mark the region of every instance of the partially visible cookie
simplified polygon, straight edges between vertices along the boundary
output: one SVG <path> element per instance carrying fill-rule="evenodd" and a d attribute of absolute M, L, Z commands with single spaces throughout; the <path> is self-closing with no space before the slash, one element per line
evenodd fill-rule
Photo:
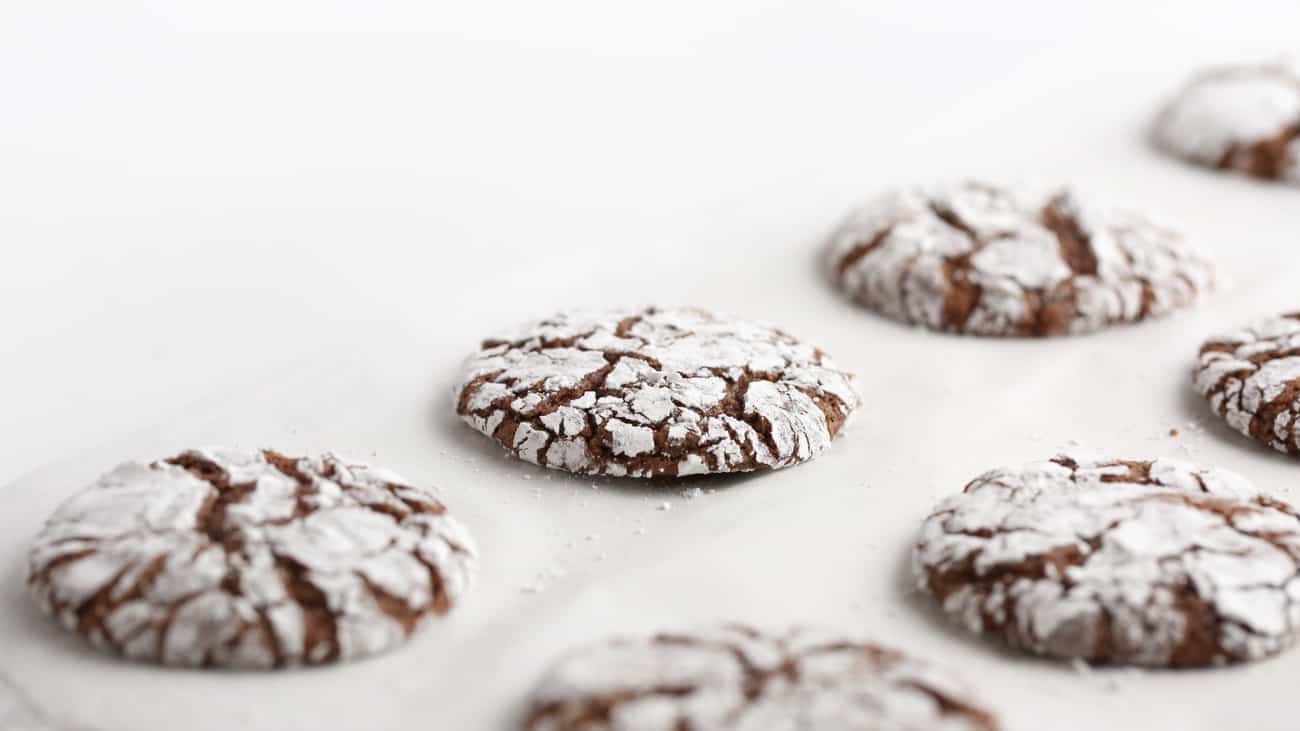
<path fill-rule="evenodd" d="M 990 471 L 944 502 L 925 520 L 914 556 L 919 587 L 939 600 L 944 612 L 971 630 L 1030 653 L 1102 663 L 1182 667 L 1256 660 L 1293 645 L 1300 627 L 1300 517 L 1288 505 L 1258 494 L 1246 480 L 1231 473 L 1175 461 L 1134 461 L 1065 453 L 1049 461 Z"/>
<path fill-rule="evenodd" d="M 971 699 L 962 686 L 941 670 L 860 639 L 800 630 L 771 634 L 740 626 L 725 626 L 693 633 L 663 634 L 641 639 L 618 639 L 573 653 L 551 668 L 535 691 L 522 726 L 527 731 L 769 731 L 773 729 L 834 729 L 838 731 L 875 731 L 879 729 L 913 729 L 917 731 L 994 731 L 999 727 L 993 715 Z"/>
<path fill-rule="evenodd" d="M 833 236 L 830 249 L 831 276 L 838 287 L 861 304 L 890 317 L 939 331 L 990 336 L 1041 336 L 1090 332 L 1112 324 L 1132 322 L 1160 316 L 1193 303 L 1214 285 L 1214 268 L 1206 253 L 1179 234 L 1138 215 L 1099 211 L 1068 190 L 1045 198 L 1029 198 L 999 187 L 973 181 L 928 189 L 907 189 L 879 196 L 856 210 Z"/>
<path fill-rule="evenodd" d="M 646 477 L 738 472 L 790 466 L 811 459 L 824 450 L 859 403 L 850 375 L 836 367 L 823 352 L 765 324 L 717 316 L 701 310 L 649 308 L 566 312 L 483 342 L 480 351 L 467 360 L 453 394 L 457 412 L 465 422 L 528 462 L 577 473 Z"/>
<path fill-rule="evenodd" d="M 1260 319 L 1239 330 L 1211 337 L 1201 347 L 1194 379 L 1197 390 L 1208 399 L 1212 407 L 1233 429 L 1285 453 L 1300 456 L 1300 356 L 1300 312 Z"/>
<path fill-rule="evenodd" d="M 1196 78 L 1169 103 L 1158 116 L 1153 129 L 1155 143 L 1170 154 L 1198 164 L 1225 170 L 1235 170 L 1255 177 L 1300 185 L 1300 69 L 1286 62 L 1253 66 L 1214 69 Z"/>
<path fill-rule="evenodd" d="M 206 449 L 189 451 L 159 462 L 122 464 L 61 505 L 38 536 L 29 554 L 29 588 L 42 609 L 67 629 L 86 637 L 95 645 L 128 657 L 174 665 L 264 668 L 325 663 L 375 654 L 398 645 L 432 617 L 446 613 L 467 591 L 477 559 L 470 536 L 430 491 L 413 487 L 390 471 L 346 461 L 332 454 L 314 458 L 292 458 L 267 450 Z"/>

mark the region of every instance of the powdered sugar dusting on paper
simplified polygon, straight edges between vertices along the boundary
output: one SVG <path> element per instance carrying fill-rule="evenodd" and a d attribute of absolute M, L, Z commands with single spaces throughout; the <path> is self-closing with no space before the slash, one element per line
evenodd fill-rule
<path fill-rule="evenodd" d="M 484 343 L 482 350 L 468 360 L 454 394 L 458 412 L 465 421 L 529 462 L 573 472 L 639 477 L 730 472 L 783 467 L 803 462 L 822 452 L 860 402 L 848 373 L 838 370 L 824 353 L 769 326 L 749 321 L 720 318 L 698 309 L 586 311 L 563 313 Z"/>
<path fill-rule="evenodd" d="M 1231 473 L 1171 460 L 1135 463 L 1072 450 L 1049 461 L 991 471 L 973 481 L 962 493 L 942 502 L 924 524 L 914 555 L 918 585 L 939 600 L 945 612 L 974 632 L 1002 638 L 1014 647 L 1044 655 L 1147 666 L 1192 666 L 1259 659 L 1293 644 L 1300 618 L 1300 519 L 1288 506 L 1260 495 L 1246 480 Z"/>

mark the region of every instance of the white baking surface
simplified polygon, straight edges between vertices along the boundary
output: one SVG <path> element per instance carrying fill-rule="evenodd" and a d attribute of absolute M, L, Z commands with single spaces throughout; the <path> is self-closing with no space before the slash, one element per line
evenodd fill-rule
<path fill-rule="evenodd" d="M 1218 424 L 1189 386 L 1193 354 L 1202 335 L 1300 304 L 1300 193 L 1186 167 L 1152 153 L 1142 135 L 1157 102 L 1199 64 L 1274 54 L 1294 45 L 1300 10 L 1294 2 L 1220 3 L 953 3 L 948 7 L 820 2 L 659 3 L 639 9 L 594 2 L 472 4 L 299 2 L 6 3 L 0 9 L 0 305 L 0 625 L 0 729 L 147 731 L 154 729 L 508 729 L 539 670 L 566 647 L 602 636 L 728 619 L 775 624 L 810 622 L 858 631 L 961 670 L 1011 729 L 1293 729 L 1300 650 L 1257 665 L 1198 672 L 1090 671 L 1011 656 L 950 629 L 908 593 L 905 552 L 928 508 L 988 466 L 1042 457 L 1071 440 L 1133 457 L 1183 456 L 1236 470 L 1287 498 L 1300 467 Z M 175 671 L 125 663 L 93 652 L 40 617 L 22 588 L 24 550 L 52 506 L 116 462 L 211 443 L 350 453 L 440 488 L 452 510 L 475 531 L 484 555 L 478 588 L 452 616 L 391 655 L 335 668 L 266 674 Z M 633 483 L 580 480 L 513 461 L 452 416 L 447 389 L 479 336 L 564 306 L 643 303 L 696 304 L 771 321 L 821 346 L 860 377 L 867 402 L 849 432 L 820 460 L 774 474 L 693 482 L 709 492 L 693 500 Z M 1106 200 L 1161 212 L 1210 244 L 1232 284 L 1188 315 L 1094 335 L 1035 342 L 958 339 L 908 329 L 847 304 L 817 277 L 812 254 L 848 205 L 887 186 L 970 175 L 1030 184 L 1069 181 Z"/>

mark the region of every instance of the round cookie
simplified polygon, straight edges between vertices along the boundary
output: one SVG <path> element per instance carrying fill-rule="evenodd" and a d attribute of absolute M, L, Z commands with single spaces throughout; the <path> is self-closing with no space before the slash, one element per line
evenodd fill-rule
<path fill-rule="evenodd" d="M 1213 409 L 1235 430 L 1288 454 L 1300 455 L 1300 355 L 1300 312 L 1260 319 L 1240 330 L 1211 337 L 1201 346 L 1194 378 L 1196 389 L 1208 399 Z"/>
<path fill-rule="evenodd" d="M 1300 69 L 1291 64 L 1276 63 L 1254 66 L 1211 70 L 1192 81 L 1158 115 L 1152 131 L 1155 144 L 1169 154 L 1200 165 L 1226 170 L 1235 170 L 1259 178 L 1300 185 Z"/>
<path fill-rule="evenodd" d="M 973 632 L 999 638 L 1012 647 L 1030 653 L 1095 662 L 1162 667 L 1202 666 L 1258 659 L 1278 652 L 1295 642 L 1300 616 L 1300 518 L 1288 505 L 1260 495 L 1241 476 L 1176 461 L 1134 462 L 1075 453 L 1019 467 L 993 470 L 972 481 L 962 493 L 943 501 L 925 521 L 913 558 L 919 587 L 939 600 L 944 612 Z"/>
<path fill-rule="evenodd" d="M 128 657 L 173 665 L 263 668 L 325 663 L 375 654 L 400 644 L 431 617 L 447 612 L 467 591 L 477 559 L 471 538 L 430 491 L 415 488 L 387 470 L 344 461 L 331 453 L 317 458 L 291 458 L 272 452 L 204 448 L 156 462 L 122 464 L 61 505 L 44 526 L 29 553 L 29 589 L 43 610 L 67 629 L 87 637 L 94 645 Z"/>
<path fill-rule="evenodd" d="M 853 212 L 832 238 L 828 257 L 833 281 L 854 300 L 886 316 L 939 331 L 989 336 L 1043 336 L 1094 331 L 1110 324 L 1147 320 L 1189 305 L 1214 284 L 1214 268 L 1205 253 L 1178 234 L 1136 215 L 1102 212 L 1087 206 L 1068 190 L 1044 199 L 1029 199 L 999 187 L 973 181 L 929 189 L 907 189 L 878 196 Z"/>
<path fill-rule="evenodd" d="M 522 726 L 526 731 L 678 731 L 685 729 L 724 731 L 768 731 L 772 729 L 835 729 L 839 731 L 875 731 L 879 729 L 911 729 L 931 731 L 994 731 L 999 727 L 994 716 L 971 701 L 960 684 L 938 669 L 862 640 L 797 629 L 772 635 L 739 626 L 725 626 L 689 634 L 661 634 L 642 639 L 619 639 L 581 650 L 564 658 L 547 673 L 534 694 Z"/>
<path fill-rule="evenodd" d="M 822 453 L 859 403 L 850 375 L 837 369 L 824 353 L 764 324 L 719 317 L 699 309 L 647 309 L 567 312 L 520 328 L 513 333 L 484 341 L 480 351 L 467 360 L 453 394 L 458 414 L 470 425 L 528 462 L 578 473 L 646 477 L 738 472 L 791 466 Z"/>

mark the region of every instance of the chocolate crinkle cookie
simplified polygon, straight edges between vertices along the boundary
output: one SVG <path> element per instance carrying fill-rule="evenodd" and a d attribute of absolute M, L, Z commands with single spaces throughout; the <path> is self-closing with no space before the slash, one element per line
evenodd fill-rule
<path fill-rule="evenodd" d="M 734 625 L 681 634 L 661 634 L 646 638 L 614 640 L 569 654 L 548 672 L 533 695 L 522 726 L 527 731 L 770 731 L 774 729 L 808 729 L 844 731 L 996 731 L 999 727 L 993 715 L 970 698 L 963 684 L 939 669 L 865 640 L 802 629 L 770 634 Z"/>
<path fill-rule="evenodd" d="M 467 591 L 477 559 L 472 539 L 431 491 L 412 487 L 396 474 L 327 454 L 316 458 L 290 458 L 272 451 L 217 449 L 192 450 L 154 463 L 129 462 L 119 466 L 57 508 L 35 541 L 29 556 L 29 589 L 43 610 L 70 631 L 81 634 L 97 646 L 128 657 L 172 665 L 262 668 L 325 663 L 377 653 L 398 645 L 432 617 L 446 613 Z"/>
<path fill-rule="evenodd" d="M 719 317 L 698 309 L 651 309 L 566 312 L 483 342 L 480 351 L 468 359 L 453 394 L 457 411 L 465 422 L 528 462 L 578 473 L 644 477 L 724 473 L 784 467 L 807 461 L 826 449 L 859 403 L 850 375 L 837 368 L 823 352 L 763 323 Z"/>
<path fill-rule="evenodd" d="M 1275 449 L 1293 455 L 1300 455 L 1300 343 L 1300 312 L 1261 319 L 1241 329 L 1211 337 L 1201 346 L 1195 376 L 1195 385 L 1198 391 L 1209 400 L 1211 407 L 1234 429 Z"/>
<path fill-rule="evenodd" d="M 1152 133 L 1155 144 L 1170 154 L 1194 163 L 1223 170 L 1235 170 L 1258 178 L 1300 185 L 1300 67 L 1293 63 L 1278 62 L 1253 66 L 1214 69 L 1200 75 L 1184 88 L 1158 115 Z"/>
<path fill-rule="evenodd" d="M 1042 336 L 1090 332 L 1111 325 L 1157 317 L 1191 304 L 1214 285 L 1214 268 L 1206 253 L 1178 233 L 1138 215 L 1099 211 L 1069 191 L 1033 199 L 990 184 L 966 182 L 932 189 L 908 189 L 881 195 L 854 211 L 832 238 L 829 254 L 830 277 L 852 299 L 886 316 L 939 331 L 989 336 Z"/>
<path fill-rule="evenodd" d="M 1231 473 L 1175 461 L 1132 461 L 1075 453 L 1019 467 L 994 470 L 975 479 L 960 494 L 943 501 L 925 521 L 913 556 L 919 587 L 939 601 L 944 612 L 973 632 L 1000 639 L 1011 647 L 1036 654 L 1094 662 L 1161 667 L 1186 667 L 1254 660 L 1276 653 L 1294 643 L 1300 620 L 1300 518 L 1289 505 L 1259 494 L 1246 480 Z"/>

